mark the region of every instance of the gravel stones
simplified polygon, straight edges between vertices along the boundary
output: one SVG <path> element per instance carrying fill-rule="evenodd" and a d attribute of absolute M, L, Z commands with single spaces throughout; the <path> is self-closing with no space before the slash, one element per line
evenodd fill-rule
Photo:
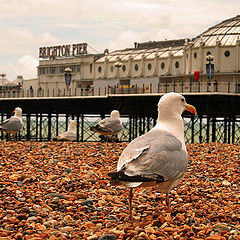
<path fill-rule="evenodd" d="M 191 144 L 187 146 L 189 154 L 189 162 L 188 169 L 184 178 L 177 188 L 170 192 L 171 212 L 166 208 L 165 195 L 152 188 L 134 190 L 133 208 L 135 219 L 133 223 L 128 223 L 128 191 L 123 187 L 115 187 L 109 186 L 108 172 L 115 171 L 119 156 L 127 144 L 123 143 L 87 143 L 25 142 L 7 142 L 1 141 L 0 146 L 1 157 L 0 162 L 0 239 L 36 240 L 47 239 L 103 240 L 108 239 L 142 240 L 177 239 L 204 240 L 227 239 L 231 240 L 240 239 L 240 196 L 239 191 L 240 179 L 239 144 L 221 144 L 217 143 L 201 144 Z"/>
<path fill-rule="evenodd" d="M 98 238 L 98 240 L 115 240 L 116 238 L 117 237 L 113 234 L 106 234 L 108 235 L 103 235 Z"/>

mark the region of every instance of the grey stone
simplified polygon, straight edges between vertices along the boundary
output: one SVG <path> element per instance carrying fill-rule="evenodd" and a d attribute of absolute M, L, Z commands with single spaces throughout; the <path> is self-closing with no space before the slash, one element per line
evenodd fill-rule
<path fill-rule="evenodd" d="M 66 199 L 65 195 L 64 194 L 54 193 L 51 193 L 47 194 L 47 196 L 54 197 L 58 197 L 60 199 Z"/>
<path fill-rule="evenodd" d="M 117 237 L 113 234 L 105 234 L 107 235 L 102 235 L 97 239 L 100 240 L 115 240 L 116 238 Z"/>

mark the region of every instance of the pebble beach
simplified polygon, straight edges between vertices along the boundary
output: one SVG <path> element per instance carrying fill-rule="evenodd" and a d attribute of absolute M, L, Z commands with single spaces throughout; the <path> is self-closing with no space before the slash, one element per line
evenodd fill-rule
<path fill-rule="evenodd" d="M 200 240 L 240 240 L 240 144 L 222 144 L 218 143 L 198 144 L 188 144 L 189 161 L 188 168 L 184 178 L 179 185 L 170 192 L 171 209 L 166 208 L 165 195 L 152 188 L 138 188 L 134 190 L 133 207 L 134 222 L 128 222 L 128 190 L 124 187 L 114 187 L 109 185 L 108 173 L 116 170 L 117 160 L 128 143 L 104 143 L 92 142 L 88 143 L 66 142 L 10 142 L 0 141 L 0 240 L 16 239 L 21 240 L 61 239 L 90 240 L 112 240 L 116 239 L 131 240 L 165 239 Z"/>

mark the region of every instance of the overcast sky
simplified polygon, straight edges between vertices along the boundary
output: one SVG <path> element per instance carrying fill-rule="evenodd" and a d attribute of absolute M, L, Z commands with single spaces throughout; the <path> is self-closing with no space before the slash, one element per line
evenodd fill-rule
<path fill-rule="evenodd" d="M 15 80 L 17 75 L 23 75 L 24 79 L 34 78 L 37 74 L 36 67 L 39 61 L 38 57 L 39 47 L 43 47 L 88 42 L 88 51 L 92 53 L 102 52 L 107 48 L 111 51 L 125 48 L 134 47 L 134 42 L 157 41 L 168 39 L 191 38 L 198 35 L 212 26 L 224 20 L 240 14 L 240 0 L 176 0 L 123 0 L 119 1 L 113 0 L 0 0 L 0 27 L 1 31 L 0 44 L 0 73 L 5 73 L 10 81 Z"/>

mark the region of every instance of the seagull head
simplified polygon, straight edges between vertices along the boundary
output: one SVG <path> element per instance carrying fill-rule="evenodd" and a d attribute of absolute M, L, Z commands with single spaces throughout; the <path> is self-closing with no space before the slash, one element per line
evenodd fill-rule
<path fill-rule="evenodd" d="M 77 125 L 76 121 L 74 120 L 70 120 L 69 126 L 68 129 L 70 131 L 74 131 L 74 130 Z"/>
<path fill-rule="evenodd" d="M 189 104 L 187 104 L 185 99 L 181 94 L 173 92 L 171 92 L 162 96 L 158 104 L 158 110 L 160 114 L 163 113 L 161 114 L 165 113 L 165 115 L 170 117 L 171 113 L 180 115 L 185 111 L 189 111 L 189 112 L 197 114 L 196 108 L 193 106 Z"/>
<path fill-rule="evenodd" d="M 110 117 L 113 118 L 120 118 L 120 114 L 118 110 L 113 110 L 111 113 Z"/>
<path fill-rule="evenodd" d="M 13 115 L 19 118 L 22 118 L 22 109 L 20 107 L 16 107 L 13 112 L 15 114 Z"/>

